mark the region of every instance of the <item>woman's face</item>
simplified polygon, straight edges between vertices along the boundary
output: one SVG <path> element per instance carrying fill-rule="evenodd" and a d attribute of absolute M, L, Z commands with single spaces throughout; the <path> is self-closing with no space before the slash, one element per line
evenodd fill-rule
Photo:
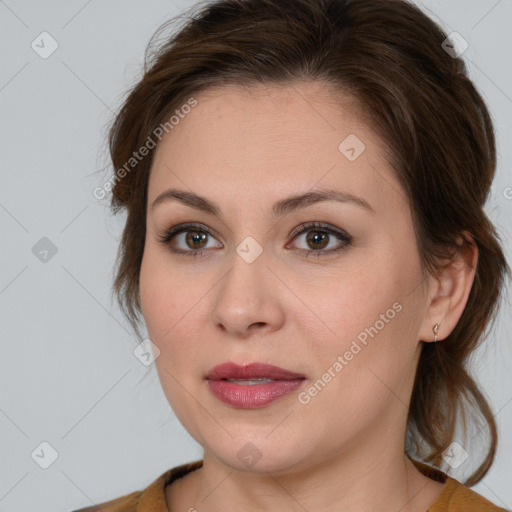
<path fill-rule="evenodd" d="M 371 451 L 403 448 L 408 405 L 421 344 L 427 305 L 411 217 L 404 193 L 385 160 L 380 140 L 358 118 L 355 110 L 342 109 L 319 83 L 303 83 L 284 87 L 259 87 L 249 92 L 233 86 L 208 91 L 196 97 L 197 104 L 164 136 L 156 149 L 149 182 L 146 238 L 140 277 L 140 297 L 149 337 L 161 352 L 155 362 L 165 395 L 181 423 L 203 448 L 231 468 L 279 472 L 308 466 L 330 458 Z M 278 366 L 303 377 L 294 388 L 283 382 L 255 385 L 226 383 L 215 385 L 239 395 L 241 403 L 227 403 L 214 394 L 206 376 L 214 366 L 229 361 L 241 365 L 257 362 Z M 202 201 L 155 200 L 171 188 L 216 204 L 218 215 L 200 208 Z M 290 201 L 291 197 L 326 191 L 352 195 L 353 200 Z M 268 403 L 256 401 L 262 388 L 293 390 Z M 164 243 L 168 229 L 187 223 L 194 224 Z M 256 395 L 250 408 L 243 397 Z"/>

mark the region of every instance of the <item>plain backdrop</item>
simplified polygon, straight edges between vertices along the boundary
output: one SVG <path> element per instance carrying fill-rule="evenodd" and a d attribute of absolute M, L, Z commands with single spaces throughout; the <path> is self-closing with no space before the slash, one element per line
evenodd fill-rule
<path fill-rule="evenodd" d="M 101 186 L 104 175 L 97 172 L 106 163 L 105 143 L 106 127 L 127 89 L 141 77 L 144 49 L 155 29 L 165 20 L 191 6 L 193 2 L 156 0 L 60 1 L 0 0 L 0 99 L 1 157 L 0 218 L 0 299 L 1 343 L 0 372 L 0 512 L 63 512 L 99 503 L 146 487 L 167 469 L 202 457 L 202 450 L 178 422 L 163 395 L 154 366 L 148 370 L 133 353 L 138 343 L 111 297 L 113 266 L 125 215 L 111 217 L 107 201 L 93 198 L 93 187 Z M 449 32 L 458 31 L 470 44 L 464 55 L 470 74 L 489 105 L 498 138 L 498 171 L 486 209 L 497 227 L 511 262 L 512 176 L 512 76 L 510 64 L 512 4 L 510 0 L 427 0 L 417 3 Z M 473 370 L 495 410 L 500 436 L 499 452 L 491 472 L 473 489 L 503 507 L 512 509 L 512 414 L 511 321 L 510 306 L 505 302 L 490 337 L 473 358 Z M 57 44 L 57 49 L 44 59 L 42 55 Z"/>

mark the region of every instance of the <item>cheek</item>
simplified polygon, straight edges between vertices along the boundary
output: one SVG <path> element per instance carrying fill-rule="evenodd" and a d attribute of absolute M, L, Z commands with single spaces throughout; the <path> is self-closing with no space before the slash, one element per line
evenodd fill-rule
<path fill-rule="evenodd" d="M 149 335 L 151 339 L 162 351 L 164 347 L 162 342 L 167 335 L 172 334 L 172 327 L 177 322 L 176 315 L 178 305 L 175 291 L 176 287 L 176 283 L 171 282 L 171 276 L 169 273 L 169 269 L 161 260 L 152 248 L 146 246 L 141 266 L 139 281 L 141 308 Z"/>
<path fill-rule="evenodd" d="M 200 330 L 205 327 L 195 320 L 197 316 L 205 314 L 204 309 L 206 302 L 200 300 L 204 293 L 194 286 L 193 278 L 173 268 L 169 263 L 169 259 L 153 248 L 149 248 L 145 253 L 141 265 L 139 284 L 141 307 L 149 338 L 160 349 L 160 356 L 156 361 L 157 366 L 164 365 L 174 374 L 180 368 L 187 368 L 188 361 L 192 361 L 196 352 L 202 348 L 197 345 L 201 339 Z"/>
<path fill-rule="evenodd" d="M 392 277 L 396 273 L 381 261 L 379 266 L 373 262 L 348 269 L 333 276 L 317 276 L 314 280 L 315 285 L 311 286 L 310 277 L 303 282 L 295 289 L 299 297 L 304 297 L 303 302 L 307 305 L 307 310 L 303 310 L 296 316 L 309 324 L 305 332 L 315 332 L 316 336 L 312 339 L 323 339 L 326 349 L 335 347 L 341 350 L 367 328 L 379 320 L 381 314 L 385 314 L 390 309 L 388 317 L 395 317 L 393 305 L 401 297 L 400 282 Z M 302 302 L 300 307 L 304 309 Z"/>
<path fill-rule="evenodd" d="M 410 365 L 416 348 L 415 338 L 421 317 L 421 306 L 416 297 L 418 290 L 411 294 L 411 283 L 420 278 L 416 266 L 401 260 L 398 255 L 385 255 L 381 252 L 365 260 L 359 260 L 358 267 L 330 278 L 326 276 L 315 280 L 315 286 L 311 288 L 309 280 L 302 283 L 297 294 L 307 298 L 308 311 L 303 309 L 295 311 L 295 318 L 301 319 L 300 329 L 310 341 L 310 351 L 316 355 L 315 379 L 330 380 L 337 383 L 327 385 L 337 389 L 349 403 L 354 397 L 344 395 L 348 388 L 360 393 L 368 393 L 366 400 L 374 402 L 376 396 L 382 398 L 379 391 L 385 392 L 386 388 L 376 375 L 392 388 L 400 385 L 400 381 Z"/>
<path fill-rule="evenodd" d="M 152 263 L 151 256 L 146 249 L 141 265 L 139 280 L 139 290 L 142 313 L 147 327 L 150 332 L 157 330 L 158 322 L 162 320 L 165 307 L 164 297 L 162 294 L 162 281 L 158 279 L 159 271 L 158 267 Z"/>
<path fill-rule="evenodd" d="M 154 362 L 164 394 L 173 412 L 190 435 L 198 442 L 202 442 L 200 425 L 207 423 L 208 418 L 200 416 L 202 409 L 197 413 L 197 402 L 191 398 L 191 392 L 195 393 L 196 386 L 203 379 L 197 364 L 201 348 L 197 343 L 201 338 L 192 330 L 194 325 L 193 319 L 202 305 L 190 290 L 194 290 L 189 279 L 175 272 L 169 273 L 169 263 L 158 262 L 158 257 L 152 258 L 151 250 L 145 254 L 141 267 L 139 286 L 142 310 L 149 337 L 160 350 L 160 354 Z"/>
<path fill-rule="evenodd" d="M 411 319 L 407 309 L 396 302 L 390 304 L 380 296 L 371 303 L 367 303 L 359 309 L 353 308 L 338 314 L 339 329 L 332 323 L 337 336 L 324 336 L 316 341 L 310 352 L 310 364 L 312 368 L 310 385 L 299 399 L 303 412 L 313 411 L 320 417 L 324 417 L 320 433 L 329 439 L 335 424 L 336 434 L 342 439 L 349 439 L 366 426 L 372 424 L 392 411 L 400 412 L 408 400 L 407 389 L 414 370 L 414 344 L 409 342 L 412 334 L 409 330 Z M 379 318 L 382 311 L 385 320 Z"/>
<path fill-rule="evenodd" d="M 139 283 L 141 304 L 144 316 L 147 322 L 156 327 L 160 324 L 169 324 L 176 313 L 177 306 L 183 302 L 183 295 L 179 297 L 183 290 L 187 290 L 185 283 L 180 282 L 180 272 L 175 269 L 168 254 L 154 243 L 147 242 L 145 247 L 140 270 Z"/>

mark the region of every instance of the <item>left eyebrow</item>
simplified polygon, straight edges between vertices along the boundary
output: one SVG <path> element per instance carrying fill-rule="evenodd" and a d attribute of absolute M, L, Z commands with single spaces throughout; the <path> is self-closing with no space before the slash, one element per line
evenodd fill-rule
<path fill-rule="evenodd" d="M 332 189 L 317 189 L 314 191 L 288 197 L 275 203 L 272 208 L 273 216 L 278 217 L 323 201 L 334 201 L 353 204 L 362 208 L 375 215 L 373 207 L 364 199 L 353 194 Z M 223 218 L 222 212 L 220 206 L 216 203 L 204 197 L 198 195 L 192 192 L 172 188 L 165 191 L 156 198 L 151 205 L 151 209 L 164 202 L 176 200 L 189 207 L 202 211 L 220 218 Z"/>

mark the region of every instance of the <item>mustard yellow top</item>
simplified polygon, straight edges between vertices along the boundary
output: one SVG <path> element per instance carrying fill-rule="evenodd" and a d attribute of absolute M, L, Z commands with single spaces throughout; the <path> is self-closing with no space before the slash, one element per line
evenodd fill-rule
<path fill-rule="evenodd" d="M 203 461 L 199 460 L 172 468 L 164 473 L 142 491 L 136 491 L 101 504 L 72 511 L 75 512 L 119 512 L 172 512 L 167 509 L 165 497 L 165 487 L 177 479 L 203 466 Z M 498 507 L 488 500 L 468 487 L 437 469 L 415 460 L 411 459 L 414 464 L 425 476 L 446 484 L 443 490 L 436 501 L 426 512 L 507 512 L 507 510 Z"/>

